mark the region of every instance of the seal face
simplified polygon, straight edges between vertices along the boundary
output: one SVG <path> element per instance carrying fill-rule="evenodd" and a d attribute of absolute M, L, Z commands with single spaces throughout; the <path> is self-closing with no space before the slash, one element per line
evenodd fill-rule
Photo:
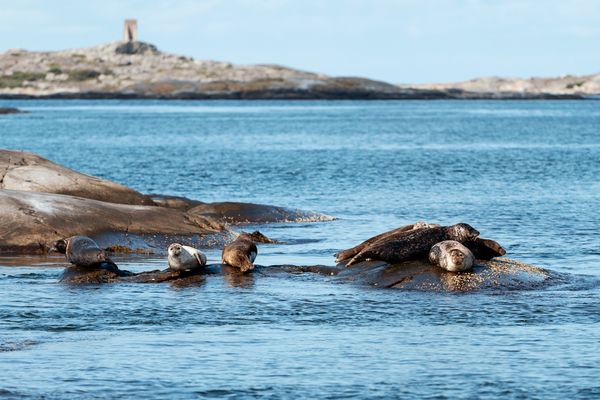
<path fill-rule="evenodd" d="M 450 272 L 459 272 L 466 271 L 472 268 L 475 260 L 473 253 L 466 247 L 457 241 L 451 240 L 447 240 L 435 244 L 431 249 L 429 253 L 429 260 L 431 264 L 436 265 Z"/>
<path fill-rule="evenodd" d="M 200 251 L 192 247 L 182 245 L 178 243 L 172 243 L 168 249 L 168 263 L 170 270 L 179 271 L 189 270 L 202 267 L 206 264 L 207 260 L 205 255 Z"/>
<path fill-rule="evenodd" d="M 257 255 L 257 247 L 248 234 L 240 234 L 233 242 L 225 246 L 222 251 L 222 261 L 223 263 L 231 266 L 240 268 L 241 272 L 246 272 L 254 269 L 254 261 Z"/>
<path fill-rule="evenodd" d="M 101 249 L 93 239 L 83 236 L 74 236 L 68 238 L 59 240 L 55 242 L 50 250 L 65 254 L 67 261 L 79 267 L 90 268 L 105 268 L 111 270 L 113 269 L 118 270 L 118 266 L 107 257 L 105 251 Z"/>

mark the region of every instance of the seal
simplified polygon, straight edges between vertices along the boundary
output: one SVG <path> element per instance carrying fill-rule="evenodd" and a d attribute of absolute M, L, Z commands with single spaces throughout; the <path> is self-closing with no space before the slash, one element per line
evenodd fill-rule
<path fill-rule="evenodd" d="M 506 251 L 499 243 L 489 239 L 480 238 L 478 237 L 471 241 L 468 241 L 463 244 L 474 254 L 476 259 L 483 260 L 490 260 L 496 257 L 500 257 L 505 255 Z"/>
<path fill-rule="evenodd" d="M 343 250 L 335 254 L 337 264 L 345 260 L 351 259 L 367 247 L 381 240 L 392 236 L 397 237 L 405 235 L 410 232 L 419 229 L 437 227 L 441 226 L 438 224 L 430 224 L 423 221 L 419 221 L 413 224 L 402 226 L 375 236 L 370 238 L 356 246 L 349 249 Z"/>
<path fill-rule="evenodd" d="M 469 225 L 464 223 L 459 223 L 452 226 L 413 230 L 406 235 L 395 237 L 393 236 L 382 239 L 367 247 L 351 259 L 346 265 L 348 267 L 359 262 L 372 259 L 384 261 L 393 264 L 408 260 L 427 256 L 432 246 L 439 242 L 447 240 L 455 240 L 459 242 L 464 242 L 473 240 L 478 237 L 479 232 Z"/>
<path fill-rule="evenodd" d="M 79 267 L 88 268 L 101 268 L 109 270 L 119 270 L 116 264 L 106 256 L 105 250 L 104 252 L 93 239 L 83 236 L 73 236 L 68 238 L 58 240 L 53 243 L 50 251 L 55 251 L 59 253 L 65 254 L 67 261 Z"/>
<path fill-rule="evenodd" d="M 169 269 L 176 271 L 181 271 L 190 270 L 202 267 L 206 265 L 207 259 L 205 255 L 200 251 L 192 247 L 182 245 L 178 243 L 173 243 L 168 248 L 168 261 Z"/>
<path fill-rule="evenodd" d="M 428 258 L 430 263 L 451 272 L 461 272 L 469 270 L 473 267 L 475 258 L 472 252 L 465 246 L 457 241 L 451 240 L 447 240 L 435 244 L 430 250 Z"/>
<path fill-rule="evenodd" d="M 239 267 L 242 272 L 246 272 L 254 269 L 254 265 L 253 263 L 257 255 L 257 248 L 250 235 L 242 233 L 231 243 L 225 246 L 222 251 L 222 263 L 235 267 Z"/>

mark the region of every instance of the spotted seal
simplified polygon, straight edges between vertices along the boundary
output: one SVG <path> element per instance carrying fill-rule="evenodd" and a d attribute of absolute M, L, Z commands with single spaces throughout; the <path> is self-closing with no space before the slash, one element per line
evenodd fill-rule
<path fill-rule="evenodd" d="M 459 242 L 463 242 L 474 240 L 480 233 L 469 225 L 464 223 L 459 223 L 452 226 L 413 230 L 406 235 L 396 237 L 392 236 L 387 238 L 382 239 L 367 247 L 351 259 L 346 265 L 348 267 L 359 262 L 372 259 L 387 262 L 391 264 L 413 259 L 427 256 L 432 246 L 439 242 L 447 240 L 455 240 Z"/>
<path fill-rule="evenodd" d="M 428 258 L 430 263 L 451 272 L 461 272 L 469 270 L 473 267 L 475 258 L 472 252 L 465 246 L 457 241 L 451 240 L 447 240 L 435 244 L 430 250 Z"/>
<path fill-rule="evenodd" d="M 190 270 L 202 267 L 206 265 L 207 259 L 205 255 L 200 251 L 192 247 L 179 244 L 180 243 L 172 243 L 168 248 L 168 261 L 169 269 L 176 271 L 181 271 Z"/>
<path fill-rule="evenodd" d="M 250 235 L 242 233 L 231 243 L 225 246 L 222 251 L 222 263 L 239 268 L 243 273 L 254 269 L 254 265 L 253 263 L 257 255 L 257 248 Z"/>
<path fill-rule="evenodd" d="M 83 236 L 73 236 L 68 238 L 58 240 L 53 243 L 50 251 L 55 251 L 59 253 L 65 254 L 67 261 L 79 267 L 88 268 L 103 268 L 109 270 L 118 270 L 117 266 L 98 245 L 93 239 Z"/>
<path fill-rule="evenodd" d="M 391 237 L 398 237 L 403 236 L 415 230 L 419 229 L 435 227 L 439 227 L 439 224 L 432 224 L 422 221 L 418 221 L 418 222 L 400 227 L 380 234 L 370 238 L 361 243 L 360 244 L 349 249 L 343 250 L 335 254 L 336 260 L 336 264 L 352 258 L 369 246 L 383 239 Z"/>

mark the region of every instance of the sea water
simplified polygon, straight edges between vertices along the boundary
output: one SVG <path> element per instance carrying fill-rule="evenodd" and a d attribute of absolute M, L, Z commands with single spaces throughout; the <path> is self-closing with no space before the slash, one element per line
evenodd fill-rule
<path fill-rule="evenodd" d="M 75 170 L 122 183 L 142 192 L 184 196 L 204 201 L 245 201 L 318 211 L 338 218 L 332 222 L 247 226 L 288 244 L 259 246 L 258 264 L 334 265 L 333 253 L 385 230 L 418 220 L 448 224 L 467 222 L 508 249 L 507 256 L 570 276 L 573 283 L 540 290 L 483 292 L 466 294 L 406 292 L 337 284 L 316 275 L 268 276 L 254 275 L 235 282 L 216 275 L 195 286 L 125 284 L 70 286 L 57 283 L 65 261 L 58 257 L 0 257 L 0 397 L 15 398 L 162 398 L 166 397 L 367 398 L 597 398 L 600 391 L 600 101 L 157 101 L 1 100 L 0 106 L 16 106 L 31 113 L 0 117 L 0 148 L 32 151 Z M 136 271 L 167 267 L 163 257 L 118 257 L 120 267 Z M 207 249 L 209 262 L 219 260 L 219 249 Z"/>

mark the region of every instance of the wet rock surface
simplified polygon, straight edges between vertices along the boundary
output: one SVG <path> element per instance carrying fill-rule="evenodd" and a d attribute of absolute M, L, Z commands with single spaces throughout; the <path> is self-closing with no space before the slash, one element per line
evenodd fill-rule
<path fill-rule="evenodd" d="M 311 274 L 322 277 L 324 282 L 356 285 L 374 288 L 408 290 L 432 292 L 462 292 L 485 291 L 526 290 L 540 289 L 561 281 L 559 276 L 544 269 L 509 259 L 502 258 L 494 260 L 478 260 L 472 271 L 460 273 L 452 273 L 430 264 L 425 260 L 416 260 L 393 265 L 381 262 L 363 262 L 347 268 L 344 263 L 337 266 L 314 265 L 310 266 L 282 265 L 263 266 L 258 264 L 251 273 L 243 273 L 237 268 L 219 264 L 212 264 L 198 270 L 177 272 L 166 269 L 135 273 L 124 271 L 119 272 L 103 269 L 85 269 L 74 267 L 67 267 L 59 280 L 64 283 L 75 284 L 127 283 L 168 283 L 176 285 L 198 285 L 213 276 L 220 276 L 234 286 L 250 285 L 256 280 L 266 277 L 278 276 L 283 277 L 304 274 Z"/>
<path fill-rule="evenodd" d="M 392 265 L 379 261 L 367 261 L 346 268 L 344 264 L 338 264 L 339 269 L 335 279 L 344 282 L 380 288 L 427 291 L 448 292 L 464 292 L 484 290 L 525 290 L 542 288 L 552 282 L 553 275 L 547 270 L 506 258 L 498 258 L 493 260 L 476 260 L 473 270 L 458 273 L 446 271 L 429 263 L 426 259 L 414 260 Z"/>

